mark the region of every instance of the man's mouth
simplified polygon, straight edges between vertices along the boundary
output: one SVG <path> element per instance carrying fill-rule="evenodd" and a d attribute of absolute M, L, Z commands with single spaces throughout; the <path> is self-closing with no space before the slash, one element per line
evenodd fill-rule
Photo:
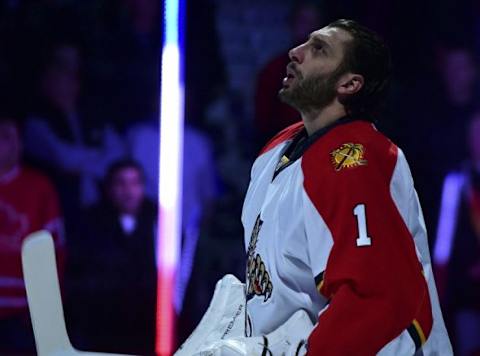
<path fill-rule="evenodd" d="M 286 68 L 286 75 L 282 82 L 284 86 L 287 86 L 292 83 L 291 82 L 295 80 L 295 79 L 298 75 L 293 63 L 289 63 Z"/>
<path fill-rule="evenodd" d="M 287 73 L 287 74 L 284 78 L 282 83 L 283 83 L 284 86 L 288 86 L 295 78 L 296 77 L 292 74 Z"/>

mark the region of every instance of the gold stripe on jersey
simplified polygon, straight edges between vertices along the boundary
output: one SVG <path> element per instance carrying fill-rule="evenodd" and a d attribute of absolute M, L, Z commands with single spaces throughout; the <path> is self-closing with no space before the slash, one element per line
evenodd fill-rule
<path fill-rule="evenodd" d="M 407 329 L 407 330 L 415 345 L 416 351 L 418 351 L 423 345 L 426 341 L 426 338 L 422 328 L 419 323 L 415 318 L 412 323 Z"/>
<path fill-rule="evenodd" d="M 318 292 L 323 295 L 323 293 L 321 291 L 322 286 L 323 288 L 324 282 L 324 272 L 326 271 L 323 271 L 315 277 L 315 281 L 316 287 Z"/>
<path fill-rule="evenodd" d="M 426 341 L 425 335 L 419 323 L 415 318 L 412 323 L 416 330 L 420 338 L 420 339 L 422 346 Z"/>
<path fill-rule="evenodd" d="M 319 283 L 321 284 L 318 284 L 317 288 L 318 292 L 322 293 L 321 292 L 321 288 L 323 287 L 324 281 L 323 280 Z"/>

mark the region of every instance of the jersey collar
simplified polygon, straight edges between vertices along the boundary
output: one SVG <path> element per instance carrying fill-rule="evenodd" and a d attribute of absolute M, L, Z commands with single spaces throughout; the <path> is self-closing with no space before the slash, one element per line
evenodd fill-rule
<path fill-rule="evenodd" d="M 349 116 L 345 116 L 332 123 L 316 131 L 309 136 L 306 131 L 305 127 L 300 131 L 298 133 L 287 146 L 276 167 L 272 180 L 284 169 L 301 157 L 307 149 L 323 136 L 335 127 L 357 121 L 362 119 L 354 118 Z"/>

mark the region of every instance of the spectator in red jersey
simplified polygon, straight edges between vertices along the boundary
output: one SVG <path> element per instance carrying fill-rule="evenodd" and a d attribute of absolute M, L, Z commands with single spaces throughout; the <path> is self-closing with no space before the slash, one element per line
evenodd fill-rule
<path fill-rule="evenodd" d="M 260 71 L 258 77 L 255 98 L 255 127 L 259 135 L 260 142 L 264 142 L 286 127 L 300 120 L 298 113 L 289 106 L 280 101 L 277 94 L 282 87 L 282 80 L 286 75 L 285 68 L 290 61 L 287 51 L 272 60 Z M 321 15 L 316 4 L 308 1 L 303 1 L 296 4 L 293 10 L 290 19 L 290 27 L 292 35 L 292 39 L 295 45 L 303 42 L 310 32 L 320 27 L 321 19 Z"/>
<path fill-rule="evenodd" d="M 21 265 L 21 250 L 22 242 L 28 234 L 43 229 L 50 231 L 54 237 L 56 245 L 60 272 L 63 265 L 63 254 L 62 223 L 57 195 L 53 187 L 47 178 L 35 170 L 26 167 L 21 164 L 21 154 L 22 146 L 20 138 L 19 127 L 10 115 L 0 115 L 0 266 L 0 354 L 15 352 L 28 352 L 34 350 L 34 341 L 28 314 L 27 303 Z"/>

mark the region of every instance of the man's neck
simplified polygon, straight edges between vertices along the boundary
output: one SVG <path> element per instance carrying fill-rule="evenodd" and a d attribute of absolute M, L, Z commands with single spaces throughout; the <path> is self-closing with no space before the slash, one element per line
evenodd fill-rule
<path fill-rule="evenodd" d="M 346 115 L 346 111 L 343 105 L 342 105 L 337 102 L 335 102 L 319 111 L 313 111 L 305 113 L 301 113 L 305 128 L 309 136 L 310 135 L 319 130 L 333 123 Z"/>

